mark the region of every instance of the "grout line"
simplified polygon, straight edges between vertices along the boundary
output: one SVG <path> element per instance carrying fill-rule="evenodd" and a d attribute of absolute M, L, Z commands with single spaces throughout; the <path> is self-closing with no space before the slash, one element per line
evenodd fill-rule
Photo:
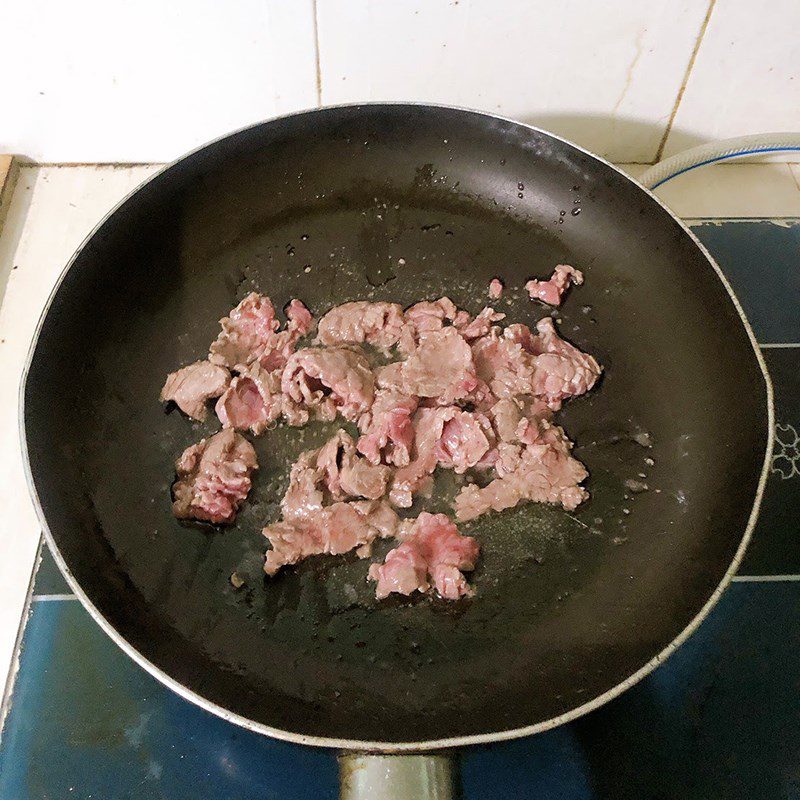
<path fill-rule="evenodd" d="M 658 163 L 662 158 L 666 143 L 671 130 L 688 83 L 689 78 L 691 73 L 710 20 L 713 10 L 715 6 L 716 0 L 710 0 L 709 6 L 699 32 L 689 61 L 671 113 L 665 130 L 656 153 L 654 163 Z"/>
<path fill-rule="evenodd" d="M 32 605 L 34 583 L 41 562 L 44 539 L 40 532 L 39 542 L 30 579 L 13 649 L 4 688 L 0 710 L 0 741 L 2 737 L 4 725 L 11 707 L 11 700 L 20 664 L 21 647 Z"/>
<path fill-rule="evenodd" d="M 321 63 L 318 16 L 318 0 L 312 0 L 313 10 L 313 24 L 315 47 L 316 88 L 318 106 L 322 106 L 322 82 Z"/>
<path fill-rule="evenodd" d="M 77 596 L 71 593 L 57 593 L 55 594 L 51 594 L 35 595 L 31 598 L 32 602 L 41 602 L 64 601 L 69 601 L 78 600 Z"/>
<path fill-rule="evenodd" d="M 759 346 L 762 349 L 785 349 L 796 348 L 800 347 L 800 342 L 788 342 L 784 343 L 760 343 Z"/>
<path fill-rule="evenodd" d="M 736 575 L 731 579 L 735 582 L 749 583 L 762 582 L 800 582 L 800 575 L 796 574 L 784 574 L 782 575 Z"/>

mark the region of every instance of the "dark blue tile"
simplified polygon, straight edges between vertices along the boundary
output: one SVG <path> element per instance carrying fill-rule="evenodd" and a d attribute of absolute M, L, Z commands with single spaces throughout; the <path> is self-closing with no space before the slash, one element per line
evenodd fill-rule
<path fill-rule="evenodd" d="M 800 268 L 800 223 L 774 223 L 769 221 L 704 222 L 692 227 L 695 233 L 715 258 L 730 281 L 752 325 L 759 343 L 800 342 Z"/>
<path fill-rule="evenodd" d="M 71 589 L 66 582 L 54 560 L 47 543 L 43 541 L 41 551 L 41 560 L 35 576 L 34 587 L 34 595 L 71 593 Z"/>
<path fill-rule="evenodd" d="M 162 798 L 237 800 L 255 797 L 285 800 L 296 798 L 336 798 L 337 764 L 333 753 L 279 742 L 243 730 L 205 712 L 168 691 L 124 655 L 98 628 L 77 601 L 35 602 L 25 635 L 20 668 L 0 751 L 0 797 L 21 800 L 89 798 L 140 800 Z"/>
<path fill-rule="evenodd" d="M 759 518 L 750 547 L 740 570 L 740 574 L 796 574 L 800 572 L 800 348 L 770 348 L 763 351 L 775 392 L 776 422 L 776 438 L 775 451 Z"/>
<path fill-rule="evenodd" d="M 668 662 L 637 686 L 599 710 L 563 728 L 523 740 L 467 751 L 462 759 L 462 779 L 466 797 L 485 800 L 532 797 L 607 800 L 677 798 L 684 800 L 800 798 L 800 584 L 794 583 L 734 584 L 710 618 Z"/>
<path fill-rule="evenodd" d="M 535 737 L 463 751 L 462 780 L 465 800 L 536 797 L 602 800 L 609 798 L 749 798 L 800 798 L 800 584 L 794 583 L 734 584 L 706 624 L 666 664 L 625 695 L 575 723 Z M 21 668 L 0 752 L 0 797 L 26 798 L 251 798 L 336 798 L 337 771 L 334 753 L 276 742 L 247 732 L 203 712 L 162 687 L 116 649 L 75 601 L 36 603 L 26 634 Z"/>

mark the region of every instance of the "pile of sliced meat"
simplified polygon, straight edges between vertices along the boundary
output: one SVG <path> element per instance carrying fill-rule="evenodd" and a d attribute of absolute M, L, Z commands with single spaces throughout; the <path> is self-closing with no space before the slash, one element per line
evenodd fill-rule
<path fill-rule="evenodd" d="M 368 571 L 378 597 L 434 590 L 443 598 L 454 599 L 473 593 L 463 574 L 474 569 L 480 550 L 477 540 L 462 535 L 448 515 L 422 513 L 414 519 L 401 518 L 396 510 L 410 507 L 416 496 L 429 494 L 436 469 L 448 469 L 466 477 L 452 509 L 458 522 L 527 502 L 543 502 L 574 509 L 589 496 L 581 485 L 588 472 L 571 454 L 572 443 L 553 418 L 565 401 L 590 391 L 602 371 L 596 360 L 560 337 L 550 316 L 540 319 L 533 330 L 521 322 L 502 326 L 505 315 L 487 306 L 474 318 L 445 297 L 404 308 L 394 303 L 358 301 L 334 307 L 316 322 L 316 339 L 300 347 L 300 340 L 313 332 L 316 320 L 299 300 L 286 306 L 283 327 L 269 298 L 252 292 L 221 321 L 221 331 L 206 357 L 169 375 L 160 396 L 194 419 L 205 420 L 211 399 L 223 431 L 188 448 L 177 461 L 177 480 L 173 487 L 173 510 L 177 518 L 229 524 L 249 492 L 257 455 L 241 431 L 257 436 L 281 422 L 299 427 L 313 420 L 346 420 L 359 432 L 354 438 L 343 427 L 322 447 L 302 453 L 291 469 L 290 483 L 281 505 L 282 519 L 262 530 L 269 542 L 264 569 L 269 576 L 312 555 L 355 553 L 369 558 L 375 539 L 393 538 L 398 545 Z M 550 280 L 525 284 L 532 298 L 556 306 L 571 284 L 580 285 L 584 276 L 572 267 L 559 264 Z M 496 278 L 488 290 L 497 299 L 503 289 Z M 375 349 L 391 361 L 375 367 Z"/>

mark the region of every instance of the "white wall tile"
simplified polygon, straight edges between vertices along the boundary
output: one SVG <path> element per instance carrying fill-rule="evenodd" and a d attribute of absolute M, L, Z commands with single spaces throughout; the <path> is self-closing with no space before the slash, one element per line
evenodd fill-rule
<path fill-rule="evenodd" d="M 168 0 L 141 0 L 132 3 L 115 0 L 14 0 L 3 5 L 0 70 L 3 80 L 0 114 L 0 152 L 18 152 L 41 161 L 108 161 L 149 162 L 167 161 L 212 138 L 268 116 L 317 104 L 313 0 Z"/>
<path fill-rule="evenodd" d="M 762 132 L 800 130 L 800 2 L 796 0 L 774 0 L 762 6 L 749 0 L 717 0 L 699 49 L 665 149 L 666 156 L 704 141 Z"/>
<path fill-rule="evenodd" d="M 615 160 L 652 161 L 664 132 L 707 9 L 707 0 L 616 0 L 607 3 L 594 0 L 426 0 L 317 0 L 318 27 L 323 103 L 336 103 L 363 100 L 417 100 L 475 107 L 538 124 Z"/>

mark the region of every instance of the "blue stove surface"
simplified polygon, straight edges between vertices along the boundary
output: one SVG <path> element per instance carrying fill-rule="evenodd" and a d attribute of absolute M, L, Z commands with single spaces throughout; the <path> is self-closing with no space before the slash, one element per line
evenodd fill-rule
<path fill-rule="evenodd" d="M 718 221 L 694 226 L 729 277 L 752 322 L 775 383 L 778 445 L 759 523 L 739 577 L 701 628 L 667 663 L 621 697 L 577 721 L 550 732 L 512 742 L 460 751 L 462 792 L 465 800 L 504 798 L 697 798 L 800 799 L 800 437 L 800 348 L 773 345 L 800 342 L 800 222 Z M 226 723 L 178 697 L 134 664 L 105 636 L 70 593 L 45 546 L 35 579 L 34 593 L 22 641 L 19 668 L 0 745 L 0 798 L 43 800 L 67 798 L 137 799 L 334 798 L 338 795 L 336 753 L 273 741 Z"/>

